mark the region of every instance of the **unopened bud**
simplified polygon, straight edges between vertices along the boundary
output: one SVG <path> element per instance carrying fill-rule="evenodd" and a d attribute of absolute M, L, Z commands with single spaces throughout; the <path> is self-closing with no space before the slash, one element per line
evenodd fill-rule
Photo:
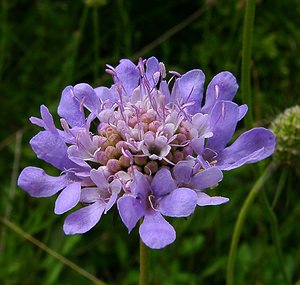
<path fill-rule="evenodd" d="M 300 167 L 300 106 L 296 105 L 294 107 L 287 109 L 282 113 L 277 116 L 271 125 L 271 129 L 274 133 L 277 141 L 276 150 L 274 154 L 274 158 L 278 163 L 292 166 L 297 169 Z"/>

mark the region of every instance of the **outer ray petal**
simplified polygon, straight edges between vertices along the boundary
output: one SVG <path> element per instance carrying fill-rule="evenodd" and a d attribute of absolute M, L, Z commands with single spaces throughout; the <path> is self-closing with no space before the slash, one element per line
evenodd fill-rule
<path fill-rule="evenodd" d="M 55 214 L 62 214 L 66 212 L 76 206 L 80 199 L 81 189 L 81 183 L 79 182 L 74 182 L 66 187 L 59 195 L 55 203 L 55 208 L 54 210 Z"/>
<path fill-rule="evenodd" d="M 152 211 L 151 214 L 145 216 L 142 224 L 139 229 L 139 233 L 142 240 L 148 247 L 155 249 L 160 249 L 172 243 L 176 238 L 176 233 L 173 227 L 164 219 L 160 213 Z"/>
<path fill-rule="evenodd" d="M 64 175 L 58 177 L 54 177 L 46 174 L 44 170 L 40 168 L 34 167 L 26 167 L 21 173 L 19 177 L 17 182 L 18 186 L 28 193 L 34 197 L 49 197 L 55 194 L 66 186 L 71 183 L 68 178 Z"/>
<path fill-rule="evenodd" d="M 57 111 L 60 117 L 65 118 L 65 119 L 71 127 L 77 126 L 82 128 L 85 124 L 85 116 L 83 111 L 81 107 L 80 106 L 80 101 L 75 96 L 74 89 L 72 86 L 68 86 L 63 90 L 60 102 Z"/>
<path fill-rule="evenodd" d="M 74 212 L 68 216 L 65 220 L 63 227 L 63 229 L 66 235 L 79 234 L 85 233 L 95 226 L 99 221 L 105 208 L 105 205 L 99 202 L 95 202 L 95 203 L 80 209 Z"/>
<path fill-rule="evenodd" d="M 159 199 L 158 206 L 159 210 L 162 215 L 173 217 L 186 217 L 190 215 L 194 212 L 197 202 L 197 196 L 196 192 L 191 189 L 187 188 L 177 188 L 167 195 L 160 200 Z"/>
<path fill-rule="evenodd" d="M 195 189 L 201 190 L 207 188 L 211 187 L 215 185 L 223 179 L 223 175 L 221 171 L 216 167 L 210 167 L 194 175 L 191 182 L 191 186 Z"/>
<path fill-rule="evenodd" d="M 225 203 L 226 203 L 230 200 L 228 198 L 219 196 L 214 196 L 212 197 L 203 192 L 199 192 L 197 193 L 198 197 L 197 205 L 200 206 L 210 206 L 219 205 Z"/>
<path fill-rule="evenodd" d="M 201 111 L 205 113 L 209 113 L 210 111 L 217 102 L 221 100 L 225 100 L 232 101 L 238 89 L 238 85 L 235 77 L 230 72 L 226 71 L 222 72 L 221 72 L 214 77 L 213 78 L 209 84 L 207 88 L 205 105 L 204 106 Z"/>
<path fill-rule="evenodd" d="M 239 119 L 239 112 L 238 105 L 230 101 L 218 101 L 212 110 L 210 116 L 211 116 L 210 121 L 211 131 L 213 132 L 213 136 L 209 138 L 206 147 L 212 149 L 216 151 L 223 150 L 232 137 L 236 128 L 237 123 Z"/>
<path fill-rule="evenodd" d="M 276 139 L 274 135 L 271 131 L 264 128 L 254 128 L 240 135 L 235 142 L 230 146 L 226 148 L 220 153 L 219 152 L 217 167 L 223 170 L 228 170 L 236 168 L 244 164 L 257 162 L 266 158 L 274 152 L 276 143 Z"/>
<path fill-rule="evenodd" d="M 123 222 L 128 229 L 129 233 L 130 233 L 132 229 L 133 229 L 140 218 L 144 216 L 144 210 L 139 200 L 132 196 L 129 195 L 125 195 L 118 199 L 117 204 L 119 214 Z"/>
<path fill-rule="evenodd" d="M 155 194 L 155 195 L 159 197 L 171 192 L 173 190 L 176 188 L 176 184 L 170 173 L 169 169 L 165 168 L 162 168 L 156 173 L 152 181 L 151 186 Z"/>

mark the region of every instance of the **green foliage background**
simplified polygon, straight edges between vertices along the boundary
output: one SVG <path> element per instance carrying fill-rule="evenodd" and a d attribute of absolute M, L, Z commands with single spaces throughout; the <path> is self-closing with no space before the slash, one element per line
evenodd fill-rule
<path fill-rule="evenodd" d="M 138 284 L 138 233 L 137 228 L 129 235 L 115 213 L 104 216 L 94 229 L 82 236 L 65 236 L 62 231 L 63 217 L 54 215 L 53 210 L 55 197 L 44 199 L 33 199 L 16 187 L 16 179 L 20 170 L 28 165 L 42 166 L 50 174 L 56 174 L 53 169 L 37 159 L 29 146 L 28 141 L 39 129 L 30 126 L 28 119 L 31 115 L 39 116 L 39 106 L 44 103 L 55 114 L 62 89 L 67 85 L 86 82 L 94 86 L 110 84 L 112 79 L 104 73 L 106 63 L 116 66 L 120 58 L 136 58 L 154 55 L 166 64 L 167 69 L 183 72 L 193 68 L 200 68 L 205 72 L 208 83 L 213 75 L 223 70 L 230 70 L 240 80 L 242 29 L 245 2 L 232 0 L 158 1 L 119 0 L 53 1 L 2 0 L 0 9 L 0 140 L 1 162 L 0 166 L 1 184 L 0 215 L 8 219 L 50 247 L 109 284 Z M 260 172 L 268 162 L 246 167 L 225 173 L 225 178 L 213 192 L 230 197 L 231 202 L 223 206 L 198 208 L 192 218 L 172 220 L 178 234 L 176 242 L 161 251 L 152 251 L 150 260 L 151 284 L 173 285 L 188 284 L 224 284 L 227 258 L 233 228 L 242 204 Z M 299 97 L 300 77 L 300 5 L 297 0 L 262 0 L 257 3 L 254 33 L 252 74 L 254 113 L 256 126 L 268 126 L 275 116 L 286 108 L 300 103 Z M 88 280 L 24 239 L 0 223 L 0 283 L 9 285 L 54 284 L 92 284 Z M 270 219 L 259 195 L 248 216 L 239 245 L 235 279 L 237 284 L 284 284 L 270 232 Z M 278 219 L 281 244 L 284 255 L 284 265 L 292 284 L 300 284 L 300 233 L 299 222 L 300 212 L 299 177 L 294 169 L 280 168 L 264 188 Z M 235 101 L 243 103 L 239 92 Z"/>

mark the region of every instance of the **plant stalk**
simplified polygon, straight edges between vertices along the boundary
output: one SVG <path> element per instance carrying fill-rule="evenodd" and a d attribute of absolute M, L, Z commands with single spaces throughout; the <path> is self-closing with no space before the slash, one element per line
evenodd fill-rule
<path fill-rule="evenodd" d="M 245 119 L 245 125 L 247 129 L 251 128 L 253 125 L 253 110 L 251 92 L 251 60 L 252 46 L 253 30 L 255 14 L 255 10 L 256 0 L 246 0 L 246 7 L 244 20 L 243 33 L 242 55 L 241 78 L 241 91 L 243 98 L 243 102 L 248 105 L 248 113 Z"/>
<path fill-rule="evenodd" d="M 140 276 L 139 285 L 148 285 L 149 283 L 149 249 L 143 242 L 140 237 Z"/>
<path fill-rule="evenodd" d="M 240 211 L 235 225 L 231 242 L 228 260 L 227 267 L 226 285 L 234 285 L 234 273 L 237 250 L 239 240 L 243 227 L 245 219 L 250 208 L 253 202 L 257 195 L 260 191 L 264 184 L 275 170 L 277 166 L 272 162 L 265 170 L 256 182 L 250 191 Z"/>

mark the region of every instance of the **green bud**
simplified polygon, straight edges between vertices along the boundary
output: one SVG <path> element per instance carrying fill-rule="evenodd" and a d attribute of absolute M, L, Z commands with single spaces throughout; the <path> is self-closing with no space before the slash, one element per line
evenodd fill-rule
<path fill-rule="evenodd" d="M 287 109 L 282 113 L 278 115 L 272 123 L 270 127 L 274 133 L 276 137 L 277 142 L 276 151 L 273 156 L 276 161 L 280 164 L 288 165 L 296 168 L 300 168 L 300 106 L 296 105 L 294 107 Z"/>

